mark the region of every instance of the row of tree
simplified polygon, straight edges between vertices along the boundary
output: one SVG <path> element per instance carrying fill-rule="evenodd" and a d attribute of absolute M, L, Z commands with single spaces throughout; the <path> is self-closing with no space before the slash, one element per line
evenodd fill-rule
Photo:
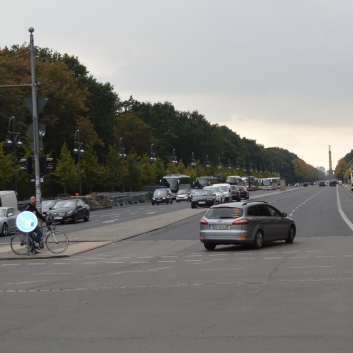
<path fill-rule="evenodd" d="M 36 64 L 37 80 L 43 84 L 38 90 L 38 97 L 48 98 L 48 102 L 39 116 L 39 121 L 46 126 L 46 133 L 43 139 L 44 153 L 53 157 L 57 162 L 56 171 L 49 178 L 51 186 L 48 192 L 57 193 L 61 187 L 73 191 L 79 172 L 86 190 L 111 190 L 121 187 L 123 175 L 127 188 L 135 189 L 159 179 L 161 175 L 172 171 L 174 164 L 170 162 L 174 151 L 179 162 L 178 170 L 197 176 L 208 174 L 221 168 L 225 176 L 229 170 L 234 174 L 238 171 L 266 176 L 280 173 L 291 182 L 315 180 L 323 177 L 316 169 L 302 161 L 293 153 L 277 147 L 267 148 L 253 140 L 242 137 L 227 127 L 209 123 L 198 111 L 189 112 L 177 111 L 171 102 L 160 103 L 138 102 L 131 97 L 125 101 L 121 100 L 111 84 L 98 82 L 79 61 L 77 57 L 53 52 L 47 48 L 36 48 Z M 9 88 L 0 90 L 0 136 L 6 137 L 9 118 L 15 116 L 16 130 L 21 133 L 22 140 L 27 147 L 17 150 L 18 159 L 32 154 L 29 148 L 30 139 L 26 132 L 32 118 L 22 99 L 30 95 L 28 88 Z M 26 84 L 30 82 L 30 68 L 28 45 L 15 45 L 10 48 L 0 48 L 0 85 Z M 80 169 L 60 166 L 65 154 L 68 162 L 74 165 L 70 151 L 74 145 L 76 130 L 79 130 L 85 149 Z M 150 166 L 149 158 L 152 143 L 157 157 L 157 162 Z M 4 164 L 12 160 L 11 150 L 3 147 Z M 121 137 L 127 156 L 126 160 L 119 159 Z M 191 162 L 192 154 L 197 161 L 196 168 L 192 169 Z M 89 172 L 89 158 L 91 165 L 98 164 Z M 10 187 L 10 179 L 3 186 Z M 211 170 L 205 169 L 207 164 L 211 165 Z M 18 182 L 22 182 L 21 175 Z"/>

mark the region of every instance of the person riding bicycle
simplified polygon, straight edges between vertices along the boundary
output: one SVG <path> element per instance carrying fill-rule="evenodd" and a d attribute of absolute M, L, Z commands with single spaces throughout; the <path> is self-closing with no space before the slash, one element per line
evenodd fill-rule
<path fill-rule="evenodd" d="M 38 219 L 41 219 L 42 221 L 46 221 L 47 219 L 44 215 L 39 212 L 35 205 L 36 203 L 36 197 L 31 195 L 30 199 L 29 204 L 24 208 L 22 212 L 27 211 L 34 213 Z M 33 231 L 37 234 L 36 238 L 34 240 L 34 244 L 32 244 L 31 252 L 32 254 L 36 254 L 40 253 L 36 250 L 40 249 L 40 243 L 43 236 L 43 233 L 40 227 L 37 226 Z"/>

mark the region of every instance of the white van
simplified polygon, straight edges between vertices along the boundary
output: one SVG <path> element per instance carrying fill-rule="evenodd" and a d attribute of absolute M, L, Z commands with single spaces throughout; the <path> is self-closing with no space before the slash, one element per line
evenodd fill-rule
<path fill-rule="evenodd" d="M 0 191 L 0 207 L 12 207 L 16 209 L 17 209 L 18 205 L 17 204 L 17 199 L 16 195 L 14 191 Z"/>
<path fill-rule="evenodd" d="M 219 186 L 222 190 L 225 196 L 225 202 L 229 202 L 232 201 L 232 197 L 231 188 L 229 183 L 218 183 L 220 184 L 215 184 L 212 186 Z"/>

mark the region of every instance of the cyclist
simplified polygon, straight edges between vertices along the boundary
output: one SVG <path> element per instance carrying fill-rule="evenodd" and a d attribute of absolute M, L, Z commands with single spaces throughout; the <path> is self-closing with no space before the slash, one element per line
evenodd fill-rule
<path fill-rule="evenodd" d="M 24 211 L 28 211 L 34 213 L 38 219 L 41 219 L 42 221 L 46 221 L 47 219 L 44 215 L 39 212 L 35 205 L 36 203 L 36 197 L 31 195 L 29 203 L 23 210 Z M 31 252 L 32 254 L 36 254 L 40 253 L 36 250 L 40 249 L 40 243 L 43 236 L 43 233 L 40 227 L 37 226 L 33 231 L 37 234 L 36 238 L 35 238 L 31 248 Z"/>

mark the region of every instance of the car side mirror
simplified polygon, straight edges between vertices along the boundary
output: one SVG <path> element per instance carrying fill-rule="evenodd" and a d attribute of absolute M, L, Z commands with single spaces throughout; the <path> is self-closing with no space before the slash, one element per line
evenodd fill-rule
<path fill-rule="evenodd" d="M 13 213 L 9 213 L 8 216 L 8 217 L 13 216 Z"/>
<path fill-rule="evenodd" d="M 282 213 L 282 217 L 287 217 L 287 213 L 283 212 L 285 213 Z"/>

